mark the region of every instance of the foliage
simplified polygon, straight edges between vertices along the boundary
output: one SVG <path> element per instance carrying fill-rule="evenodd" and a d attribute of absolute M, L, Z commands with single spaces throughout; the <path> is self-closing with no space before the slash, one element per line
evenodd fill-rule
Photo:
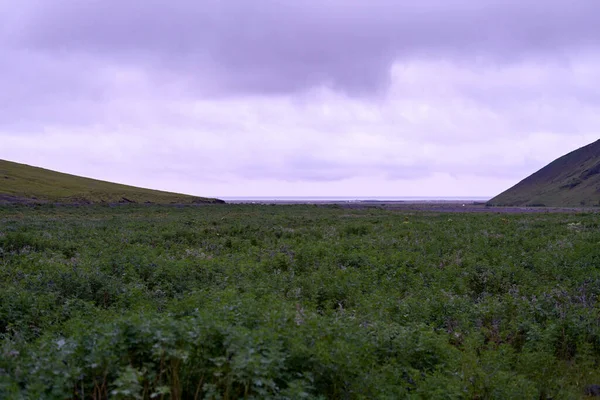
<path fill-rule="evenodd" d="M 84 399 L 345 398 L 483 399 L 488 398 L 581 398 L 587 385 L 600 383 L 600 306 L 600 228 L 595 214 L 524 214 L 520 215 L 411 213 L 372 208 L 354 210 L 337 207 L 228 205 L 205 207 L 106 207 L 9 206 L 0 209 L 0 399 Z"/>

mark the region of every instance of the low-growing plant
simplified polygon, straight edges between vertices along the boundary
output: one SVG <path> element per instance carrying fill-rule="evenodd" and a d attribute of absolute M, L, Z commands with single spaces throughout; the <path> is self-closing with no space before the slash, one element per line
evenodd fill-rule
<path fill-rule="evenodd" d="M 444 214 L 336 207 L 231 205 L 215 207 L 167 207 L 130 205 L 126 207 L 0 207 L 0 399 L 171 399 L 256 398 L 292 399 L 305 398 L 357 399 L 368 398 L 581 398 L 587 386 L 600 383 L 600 334 L 598 298 L 600 291 L 600 225 L 595 214 Z"/>

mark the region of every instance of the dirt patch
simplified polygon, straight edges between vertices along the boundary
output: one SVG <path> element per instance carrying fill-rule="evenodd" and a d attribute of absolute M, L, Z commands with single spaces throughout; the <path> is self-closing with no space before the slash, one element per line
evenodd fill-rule
<path fill-rule="evenodd" d="M 4 194 L 0 194 L 0 204 L 32 204 L 41 203 L 43 202 L 37 199 L 27 198 L 15 196 Z"/>
<path fill-rule="evenodd" d="M 567 213 L 590 212 L 599 212 L 600 209 L 592 208 L 529 207 L 489 207 L 483 204 L 463 203 L 428 203 L 378 202 L 376 203 L 356 203 L 336 204 L 340 207 L 350 209 L 379 208 L 387 210 L 410 211 L 419 211 L 445 213 L 485 213 L 508 214 L 550 213 Z"/>

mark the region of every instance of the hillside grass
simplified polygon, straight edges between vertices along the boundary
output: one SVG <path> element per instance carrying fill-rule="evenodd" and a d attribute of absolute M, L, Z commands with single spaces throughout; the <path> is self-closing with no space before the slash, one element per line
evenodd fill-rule
<path fill-rule="evenodd" d="M 9 399 L 404 399 L 580 399 L 589 385 L 600 383 L 600 224 L 595 214 L 441 214 L 373 209 L 350 210 L 337 207 L 232 205 L 216 207 L 130 207 L 0 206 L 0 398 Z"/>
<path fill-rule="evenodd" d="M 71 175 L 4 160 L 0 160 L 0 200 L 31 202 L 29 201 L 67 203 L 115 203 L 124 202 L 169 204 L 213 203 L 215 199 L 187 195 L 141 188 Z"/>
<path fill-rule="evenodd" d="M 506 191 L 491 199 L 487 204 L 499 206 L 537 206 L 560 207 L 600 207 L 600 141 L 586 146 L 559 158 Z"/>

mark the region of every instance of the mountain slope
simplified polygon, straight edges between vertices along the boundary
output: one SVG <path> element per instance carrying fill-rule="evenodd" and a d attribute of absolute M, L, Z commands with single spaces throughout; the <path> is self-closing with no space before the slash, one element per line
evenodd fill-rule
<path fill-rule="evenodd" d="M 223 202 L 216 199 L 198 197 L 181 194 L 152 190 L 81 177 L 8 161 L 0 159 L 0 202 L 47 202 L 70 203 L 130 203 L 182 204 Z"/>
<path fill-rule="evenodd" d="M 600 205 L 600 140 L 569 153 L 559 158 L 520 182 L 511 188 L 495 197 L 488 202 L 489 205 L 575 207 Z"/>

